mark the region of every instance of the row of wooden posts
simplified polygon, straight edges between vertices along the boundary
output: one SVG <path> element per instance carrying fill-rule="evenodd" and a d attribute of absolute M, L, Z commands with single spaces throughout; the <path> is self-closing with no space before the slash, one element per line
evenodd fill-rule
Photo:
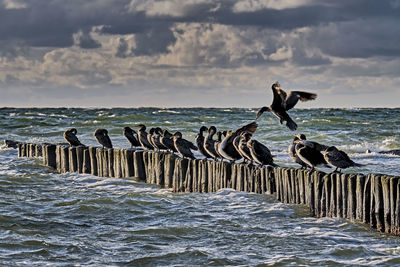
<path fill-rule="evenodd" d="M 175 192 L 188 192 L 211 193 L 223 188 L 230 188 L 241 191 L 263 194 L 275 194 L 277 200 L 285 203 L 304 204 L 308 206 L 312 214 L 317 217 L 338 217 L 363 222 L 382 232 L 400 235 L 400 177 L 377 174 L 350 174 L 332 173 L 328 174 L 318 171 L 312 171 L 289 168 L 265 166 L 261 167 L 241 163 L 235 164 L 205 160 L 197 160 L 183 159 L 171 153 L 126 149 L 104 149 L 96 147 L 72 147 L 63 145 L 18 143 L 18 157 L 43 157 L 43 164 L 53 168 L 60 173 L 68 172 L 90 174 L 102 177 L 110 177 L 123 178 L 134 177 L 147 183 L 166 188 L 171 188 Z"/>

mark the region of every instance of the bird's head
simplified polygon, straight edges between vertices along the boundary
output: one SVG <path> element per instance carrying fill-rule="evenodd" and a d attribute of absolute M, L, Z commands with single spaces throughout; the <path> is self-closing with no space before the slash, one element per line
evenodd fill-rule
<path fill-rule="evenodd" d="M 272 89 L 276 89 L 280 88 L 280 85 L 278 81 L 277 81 L 272 85 Z"/>
<path fill-rule="evenodd" d="M 70 131 L 72 133 L 75 135 L 77 134 L 77 129 L 75 128 L 71 128 Z"/>
<path fill-rule="evenodd" d="M 329 147 L 324 151 L 328 152 L 337 151 L 338 150 L 335 146 L 331 146 Z"/>
<path fill-rule="evenodd" d="M 216 130 L 216 127 L 214 126 L 210 126 L 212 127 L 209 127 L 207 132 L 210 134 L 215 134 Z"/>
<path fill-rule="evenodd" d="M 261 108 L 260 109 L 257 113 L 256 117 L 256 121 L 265 111 L 271 111 L 270 107 L 265 106 Z"/>
<path fill-rule="evenodd" d="M 145 131 L 146 130 L 146 126 L 144 124 L 140 124 L 136 126 L 139 128 L 139 131 Z"/>
<path fill-rule="evenodd" d="M 178 139 L 182 138 L 182 133 L 178 131 L 174 133 L 173 136 L 174 139 Z"/>
<path fill-rule="evenodd" d="M 204 133 L 203 132 L 208 130 L 209 129 L 205 126 L 201 126 L 201 128 L 199 130 L 200 133 Z"/>

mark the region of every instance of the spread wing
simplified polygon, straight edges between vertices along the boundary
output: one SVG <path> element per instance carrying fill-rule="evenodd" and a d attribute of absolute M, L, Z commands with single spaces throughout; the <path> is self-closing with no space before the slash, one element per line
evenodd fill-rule
<path fill-rule="evenodd" d="M 254 121 L 250 123 L 243 126 L 239 128 L 235 131 L 234 136 L 240 135 L 242 132 L 246 132 L 250 134 L 251 135 L 253 135 L 256 130 L 257 130 L 258 124 L 257 125 L 256 121 Z"/>
<path fill-rule="evenodd" d="M 310 100 L 315 100 L 317 96 L 316 94 L 307 92 L 299 91 L 291 91 L 289 95 L 286 98 L 286 93 L 285 95 L 284 106 L 286 110 L 290 110 L 291 109 L 296 105 L 299 100 L 303 102 Z M 282 91 L 284 90 L 279 89 Z"/>

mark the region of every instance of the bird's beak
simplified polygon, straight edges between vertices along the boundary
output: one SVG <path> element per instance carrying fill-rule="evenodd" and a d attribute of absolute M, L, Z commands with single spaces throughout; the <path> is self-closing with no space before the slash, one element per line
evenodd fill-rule
<path fill-rule="evenodd" d="M 258 112 L 256 116 L 256 120 L 255 118 L 256 121 L 262 114 L 262 112 Z"/>

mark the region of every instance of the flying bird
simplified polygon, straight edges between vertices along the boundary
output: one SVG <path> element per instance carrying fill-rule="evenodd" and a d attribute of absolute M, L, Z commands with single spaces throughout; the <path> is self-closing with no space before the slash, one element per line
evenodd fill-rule
<path fill-rule="evenodd" d="M 292 120 L 287 111 L 291 109 L 296 105 L 299 100 L 303 102 L 316 99 L 317 95 L 316 94 L 302 91 L 290 91 L 288 95 L 284 90 L 280 88 L 280 83 L 276 82 L 272 85 L 273 97 L 273 102 L 269 107 L 265 106 L 261 108 L 258 112 L 256 116 L 256 120 L 266 111 L 272 112 L 280 121 L 281 125 L 286 120 L 286 125 L 289 129 L 293 131 L 297 129 L 297 124 Z"/>
<path fill-rule="evenodd" d="M 104 147 L 102 148 L 113 148 L 112 143 L 108 135 L 108 131 L 105 129 L 97 129 L 94 133 L 94 135 L 99 144 L 100 144 Z"/>
<path fill-rule="evenodd" d="M 63 135 L 66 141 L 72 146 L 84 146 L 79 140 L 76 135 L 77 134 L 77 130 L 75 128 L 71 128 L 71 129 L 66 130 Z"/>
<path fill-rule="evenodd" d="M 337 168 L 333 171 L 335 172 L 341 169 L 347 168 L 350 167 L 360 167 L 364 165 L 357 163 L 356 163 L 350 159 L 348 155 L 345 152 L 338 149 L 334 146 L 330 146 L 325 150 L 324 154 L 324 158 L 328 163 Z"/>

